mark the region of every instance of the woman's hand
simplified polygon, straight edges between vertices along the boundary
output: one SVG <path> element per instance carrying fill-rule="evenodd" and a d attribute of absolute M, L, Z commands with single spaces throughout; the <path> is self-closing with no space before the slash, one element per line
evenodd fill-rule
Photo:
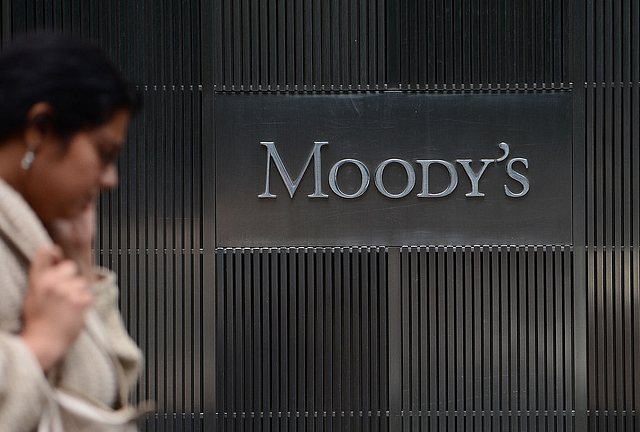
<path fill-rule="evenodd" d="M 25 298 L 23 316 L 24 324 L 22 337 L 36 355 L 44 371 L 48 370 L 63 357 L 84 326 L 84 312 L 93 300 L 88 286 L 96 280 L 92 249 L 96 228 L 96 210 L 94 205 L 89 205 L 86 210 L 74 219 L 55 221 L 47 226 L 50 235 L 56 246 L 42 247 L 37 250 L 31 265 L 29 276 L 29 289 Z"/>
<path fill-rule="evenodd" d="M 79 275 L 78 266 L 73 260 L 63 259 L 63 253 L 59 246 L 38 247 L 33 260 L 29 275 L 30 286 L 25 298 L 23 317 L 24 326 L 21 335 L 25 342 L 33 351 L 45 372 L 47 371 L 61 359 L 78 336 L 84 325 L 84 312 L 92 301 L 92 295 L 88 288 L 89 282 L 86 277 Z"/>
<path fill-rule="evenodd" d="M 89 205 L 86 210 L 74 219 L 66 220 L 59 220 L 54 222 L 47 227 L 50 234 L 54 242 L 61 247 L 64 257 L 77 262 L 79 274 L 87 278 L 90 282 L 94 282 L 96 278 L 92 248 L 96 231 L 96 210 L 95 205 Z"/>

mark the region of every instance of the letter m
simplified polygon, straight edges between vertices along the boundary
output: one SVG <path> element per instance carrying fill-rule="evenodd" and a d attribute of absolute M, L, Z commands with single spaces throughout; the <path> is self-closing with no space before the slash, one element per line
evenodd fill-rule
<path fill-rule="evenodd" d="M 260 198 L 274 198 L 278 197 L 270 192 L 270 175 L 271 161 L 272 159 L 288 191 L 291 198 L 293 198 L 303 176 L 310 164 L 312 159 L 314 160 L 314 170 L 315 190 L 313 194 L 307 196 L 311 198 L 326 198 L 329 196 L 322 193 L 321 186 L 321 147 L 328 144 L 328 142 L 314 142 L 314 147 L 308 156 L 304 165 L 297 178 L 293 181 L 280 156 L 275 146 L 275 142 L 262 142 L 259 143 L 267 148 L 266 184 L 264 193 L 257 196 Z"/>

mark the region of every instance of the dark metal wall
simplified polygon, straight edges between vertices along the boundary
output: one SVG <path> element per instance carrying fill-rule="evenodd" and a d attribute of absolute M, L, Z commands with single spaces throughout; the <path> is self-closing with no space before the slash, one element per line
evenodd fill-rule
<path fill-rule="evenodd" d="M 217 342 L 236 355 L 218 353 L 218 430 L 573 430 L 587 419 L 577 419 L 575 351 L 575 300 L 573 244 L 541 246 L 418 246 L 377 249 L 383 256 L 384 273 L 371 277 L 368 256 L 359 249 L 218 249 L 218 304 Z M 218 11 L 220 63 L 215 80 L 217 91 L 330 90 L 390 89 L 440 91 L 570 91 L 572 80 L 572 4 L 563 1 L 533 2 L 388 1 L 384 2 L 274 2 L 270 3 L 221 1 Z M 259 393 L 237 386 L 240 379 L 270 384 L 270 391 Z M 383 67 L 371 60 L 358 72 L 358 58 L 384 59 Z M 364 21 L 360 9 L 385 11 Z M 383 45 L 368 35 L 372 28 L 385 36 Z M 382 325 L 382 335 L 373 346 L 369 335 L 379 334 Z M 320 51 L 320 62 L 311 54 Z"/>
<path fill-rule="evenodd" d="M 518 89 L 565 88 L 571 81 L 571 2 L 556 0 L 537 1 L 523 0 L 506 1 L 500 0 L 445 0 L 431 1 L 409 0 L 388 0 L 388 86 L 403 89 Z"/>
<path fill-rule="evenodd" d="M 324 1 L 316 0 L 294 1 L 222 0 L 216 2 L 213 25 L 216 44 L 215 89 L 225 91 L 295 91 L 372 90 L 383 89 L 387 83 L 387 54 L 386 28 L 388 24 L 387 5 L 384 0 Z"/>
<path fill-rule="evenodd" d="M 559 0 L 534 1 L 470 0 L 360 0 L 338 1 L 303 0 L 298 2 L 247 0 L 221 0 L 216 3 L 214 22 L 216 41 L 216 89 L 220 91 L 289 91 L 405 89 L 558 89 L 569 87 L 572 65 L 571 49 L 572 27 L 571 2 Z"/>
<path fill-rule="evenodd" d="M 640 75 L 640 5 L 636 2 L 615 1 L 611 2 L 590 2 L 585 9 L 585 72 L 584 87 L 585 121 L 585 183 L 586 191 L 585 214 L 587 289 L 588 379 L 589 423 L 596 430 L 626 431 L 640 430 L 640 423 L 636 412 L 640 404 L 640 353 L 639 349 L 640 283 L 639 263 L 640 231 L 639 183 L 640 165 L 640 101 L 639 97 Z"/>
<path fill-rule="evenodd" d="M 88 36 L 102 44 L 146 95 L 146 109 L 135 122 L 122 163 L 122 187 L 101 201 L 101 230 L 96 249 L 101 261 L 118 271 L 122 287 L 121 304 L 127 324 L 147 354 L 147 368 L 135 397 L 157 399 L 160 411 L 146 421 L 149 430 L 513 430 L 640 431 L 636 410 L 640 400 L 640 328 L 636 317 L 640 312 L 640 116 L 640 5 L 635 0 L 426 0 L 277 0 L 155 1 L 3 0 L 0 19 L 3 44 L 24 31 L 47 28 Z M 214 92 L 280 92 L 383 91 L 387 90 L 442 92 L 570 92 L 574 101 L 574 216 L 572 245 L 421 246 L 394 247 L 215 249 Z"/>
<path fill-rule="evenodd" d="M 220 378 L 216 389 L 218 413 L 215 430 L 377 430 L 387 426 L 389 419 L 389 322 L 388 251 L 384 248 L 363 247 L 331 249 L 299 248 L 265 249 L 227 249 L 217 252 L 217 318 L 216 337 L 218 344 L 216 362 Z"/>
<path fill-rule="evenodd" d="M 470 246 L 466 247 L 226 249 L 218 252 L 217 339 L 220 346 L 216 363 L 223 372 L 217 390 L 219 413 L 216 430 L 574 430 L 574 383 L 572 255 L 569 247 Z"/>

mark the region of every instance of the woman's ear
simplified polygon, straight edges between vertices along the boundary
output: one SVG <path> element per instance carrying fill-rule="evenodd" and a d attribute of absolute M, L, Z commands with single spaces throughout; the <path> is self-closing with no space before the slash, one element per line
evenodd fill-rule
<path fill-rule="evenodd" d="M 50 130 L 51 122 L 54 110 L 52 106 L 47 102 L 38 102 L 31 107 L 27 113 L 26 118 L 26 123 L 24 131 L 24 142 L 29 150 L 36 151 L 43 141 L 47 133 L 51 132 Z"/>

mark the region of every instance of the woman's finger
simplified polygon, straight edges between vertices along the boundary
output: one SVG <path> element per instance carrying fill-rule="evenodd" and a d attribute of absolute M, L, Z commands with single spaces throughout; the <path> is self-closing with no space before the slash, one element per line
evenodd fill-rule
<path fill-rule="evenodd" d="M 60 262 L 63 258 L 62 250 L 58 246 L 52 245 L 47 246 L 40 246 L 36 249 L 34 257 L 31 264 L 31 272 L 38 275 Z"/>

